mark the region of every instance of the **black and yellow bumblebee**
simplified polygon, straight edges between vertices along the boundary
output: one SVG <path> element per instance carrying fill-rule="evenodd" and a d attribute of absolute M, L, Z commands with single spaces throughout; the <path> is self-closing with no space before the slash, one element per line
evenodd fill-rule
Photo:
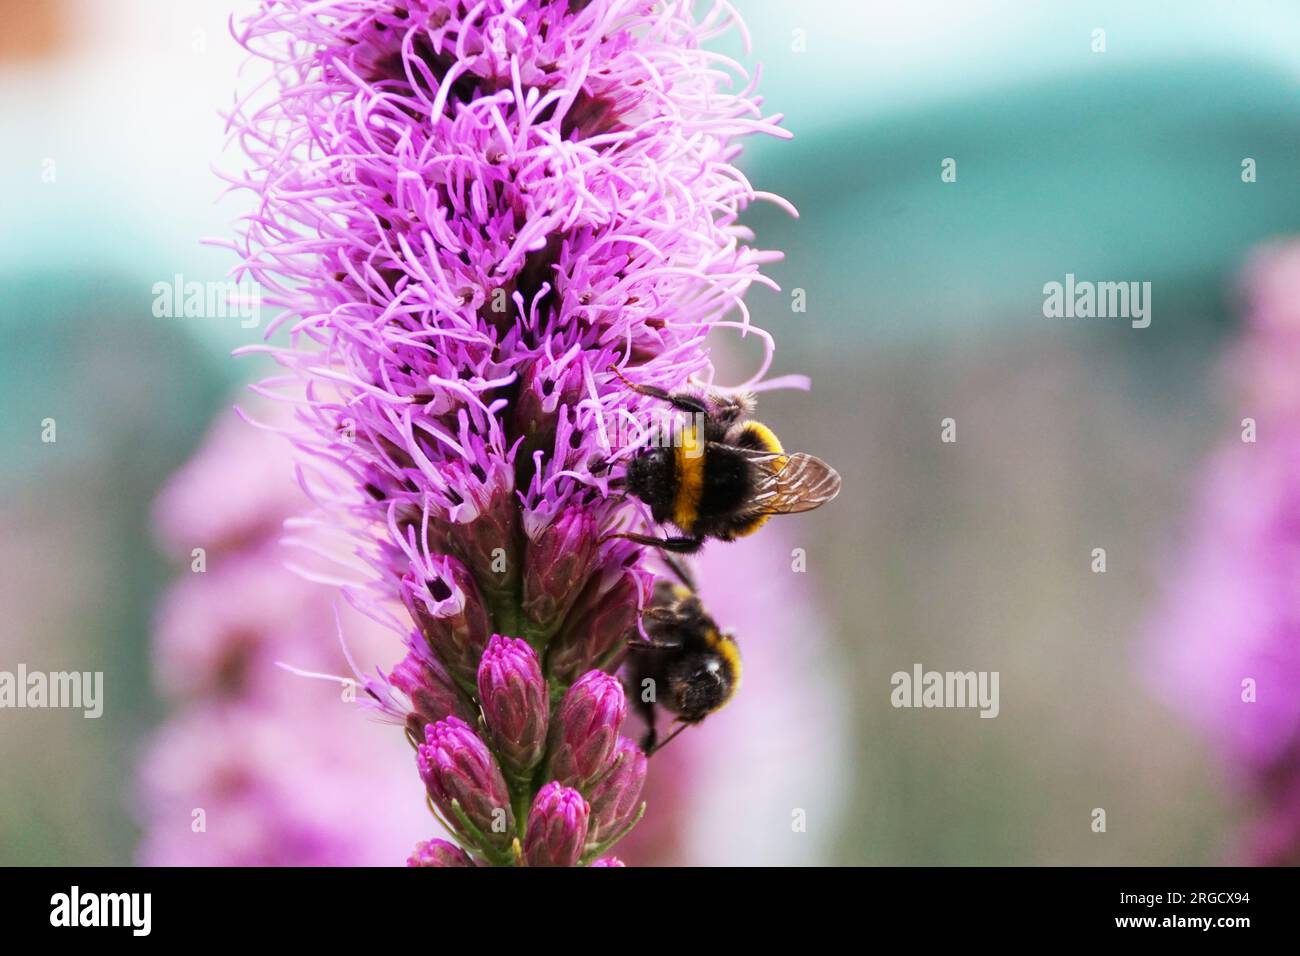
<path fill-rule="evenodd" d="M 634 392 L 663 400 L 691 417 L 673 426 L 668 439 L 643 448 L 628 462 L 625 475 L 610 485 L 624 489 L 649 505 L 654 522 L 675 524 L 682 534 L 663 538 L 632 533 L 613 535 L 673 552 L 689 554 L 698 551 L 708 537 L 728 541 L 754 533 L 773 515 L 810 511 L 835 498 L 841 487 L 840 475 L 824 461 L 812 455 L 786 452 L 770 428 L 751 418 L 755 405 L 752 395 L 700 388 L 674 392 L 630 382 L 614 367 L 613 372 Z"/>
<path fill-rule="evenodd" d="M 662 578 L 657 580 L 650 605 L 643 613 L 644 629 L 649 640 L 631 639 L 626 669 L 630 693 L 646 725 L 640 748 L 649 756 L 687 727 L 698 723 L 724 706 L 732 697 L 740 684 L 741 664 L 739 649 L 731 635 L 722 632 L 700 602 L 687 571 L 669 558 L 669 564 L 681 583 Z M 656 705 L 676 715 L 678 728 L 660 743 L 656 725 Z"/>

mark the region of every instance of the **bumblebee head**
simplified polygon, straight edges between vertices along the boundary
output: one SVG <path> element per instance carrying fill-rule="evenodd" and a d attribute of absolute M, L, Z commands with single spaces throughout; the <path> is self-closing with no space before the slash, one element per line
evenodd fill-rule
<path fill-rule="evenodd" d="M 651 447 L 643 450 L 629 461 L 626 468 L 625 485 L 627 491 L 649 505 L 659 521 L 671 508 L 675 491 L 673 449 L 669 447 Z"/>
<path fill-rule="evenodd" d="M 739 684 L 740 672 L 738 649 L 729 635 L 715 635 L 716 645 L 683 656 L 671 670 L 668 676 L 668 689 L 671 702 L 669 707 L 684 723 L 695 723 L 721 708 L 730 700 Z"/>
<path fill-rule="evenodd" d="M 630 487 L 640 484 L 643 488 L 646 481 L 672 465 L 673 450 L 668 447 L 653 446 L 642 449 L 627 462 L 627 480 Z"/>

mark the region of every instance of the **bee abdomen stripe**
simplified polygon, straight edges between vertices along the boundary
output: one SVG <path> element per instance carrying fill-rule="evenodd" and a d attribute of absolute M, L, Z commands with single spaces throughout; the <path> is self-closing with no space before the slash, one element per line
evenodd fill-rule
<path fill-rule="evenodd" d="M 750 447 L 756 447 L 777 454 L 783 454 L 784 450 L 779 440 L 773 431 L 765 425 L 756 421 L 747 421 L 742 428 L 749 440 L 743 443 Z"/>
<path fill-rule="evenodd" d="M 697 435 L 694 425 L 685 425 L 679 433 L 680 439 L 674 450 L 675 467 L 677 480 L 672 520 L 682 531 L 690 533 L 698 517 L 700 503 L 704 488 L 705 449 L 701 437 Z"/>
<path fill-rule="evenodd" d="M 722 658 L 729 673 L 729 689 L 727 695 L 728 700 L 732 697 L 740 682 L 742 666 L 739 651 L 735 643 L 722 635 L 713 628 L 709 628 L 704 637 L 706 646 Z"/>

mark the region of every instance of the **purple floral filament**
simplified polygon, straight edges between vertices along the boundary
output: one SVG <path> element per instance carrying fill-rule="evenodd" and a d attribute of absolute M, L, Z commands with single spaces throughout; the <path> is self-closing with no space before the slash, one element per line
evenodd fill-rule
<path fill-rule="evenodd" d="M 741 296 L 779 254 L 752 249 L 738 216 L 758 195 L 733 166 L 742 134 L 786 135 L 762 113 L 740 66 L 702 46 L 737 23 L 728 5 L 716 2 L 698 18 L 685 0 L 269 1 L 237 33 L 243 45 L 272 64 L 275 82 L 242 102 L 229 119 L 254 168 L 238 185 L 258 195 L 235 247 L 281 313 L 271 328 L 287 327 L 292 348 L 265 347 L 296 379 L 304 486 L 335 523 L 349 528 L 370 574 L 348 597 L 403 632 L 409 653 L 394 672 L 365 682 L 379 706 L 408 726 L 434 808 L 476 863 L 590 862 L 629 827 L 625 789 L 600 788 L 607 774 L 638 793 L 644 772 L 618 734 L 626 707 L 612 677 L 653 581 L 638 545 L 601 537 L 644 513 L 589 470 L 588 462 L 623 452 L 614 442 L 628 421 L 649 421 L 649 407 L 607 371 L 614 365 L 644 384 L 670 389 L 713 378 L 704 337 L 718 325 L 751 330 Z M 399 623 L 387 609 L 401 603 L 411 618 Z M 425 848 L 421 861 L 460 858 Z M 548 829 L 534 839 L 533 818 Z"/>

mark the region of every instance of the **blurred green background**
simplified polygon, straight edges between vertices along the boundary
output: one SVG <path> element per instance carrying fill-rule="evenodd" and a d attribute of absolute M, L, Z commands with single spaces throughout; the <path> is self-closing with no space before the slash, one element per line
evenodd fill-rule
<path fill-rule="evenodd" d="M 750 295 L 755 321 L 778 337 L 777 373 L 809 372 L 815 389 L 764 396 L 764 419 L 841 469 L 846 490 L 835 506 L 803 519 L 796 534 L 817 542 L 814 572 L 833 621 L 842 692 L 852 704 L 842 822 L 823 859 L 836 864 L 1202 864 L 1218 859 L 1237 814 L 1206 748 L 1146 694 L 1133 654 L 1199 460 L 1233 426 L 1214 367 L 1234 328 L 1234 276 L 1254 243 L 1300 230 L 1300 7 L 1287 3 L 1094 3 L 1086 9 L 1030 2 L 880 3 L 742 0 L 768 110 L 784 113 L 793 142 L 753 142 L 742 165 L 756 187 L 790 198 L 802 218 L 759 204 L 747 216 L 763 247 L 787 251 L 770 272 L 784 290 Z M 241 56 L 225 30 L 232 2 L 2 2 L 8 36 L 0 41 L 0 488 L 0 668 L 101 670 L 119 705 L 94 722 L 65 711 L 0 711 L 0 863 L 129 863 L 136 838 L 129 802 L 138 741 L 162 715 L 149 679 L 148 634 L 153 602 L 170 573 L 148 539 L 148 505 L 160 482 L 185 459 L 236 386 L 265 369 L 228 351 L 261 335 L 234 320 L 154 318 L 151 286 L 161 279 L 221 279 L 234 257 L 197 239 L 228 235 L 239 201 L 216 202 L 223 136 L 217 110 L 230 103 Z M 918 663 L 939 670 L 1000 670 L 1001 716 L 890 708 L 889 675 Z M 1042 286 L 1069 273 L 1081 279 L 1152 282 L 1153 324 L 1141 331 L 1120 320 L 1044 319 Z M 729 335 L 718 343 L 738 370 L 760 350 Z M 1108 833 L 1090 832 L 1092 807 L 1107 808 Z M 1107 548 L 1108 573 L 1090 573 L 1092 548 Z M 57 420 L 57 444 L 40 443 L 40 421 Z M 957 443 L 939 442 L 943 418 L 957 419 Z M 1258 182 L 1241 182 L 1243 158 L 1256 160 Z M 956 159 L 957 181 L 941 182 L 941 161 Z M 805 290 L 807 312 L 791 310 L 794 289 Z M 1096 28 L 1105 30 L 1105 53 L 1092 51 Z"/>

